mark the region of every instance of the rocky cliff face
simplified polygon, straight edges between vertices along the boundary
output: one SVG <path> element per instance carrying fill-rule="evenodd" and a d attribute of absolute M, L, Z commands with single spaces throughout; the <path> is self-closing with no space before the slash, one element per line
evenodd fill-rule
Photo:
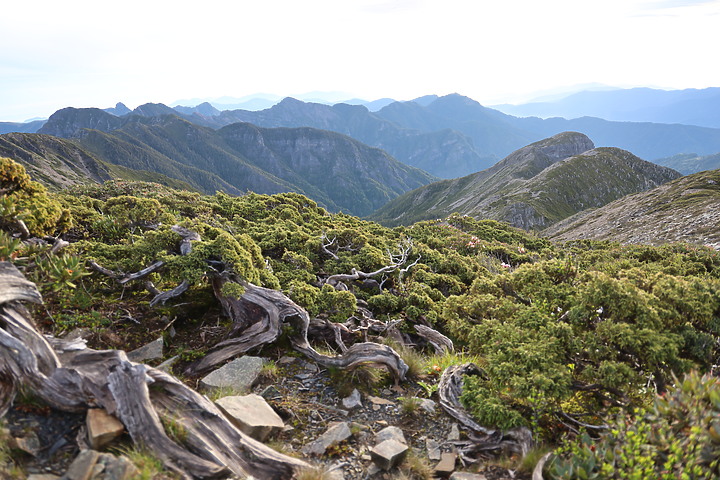
<path fill-rule="evenodd" d="M 581 210 L 601 206 L 622 196 L 651 188 L 678 177 L 680 173 L 644 161 L 623 150 L 611 148 L 595 148 L 591 140 L 584 135 L 574 132 L 565 132 L 518 150 L 485 171 L 458 179 L 429 185 L 402 196 L 380 209 L 372 218 L 382 223 L 393 224 L 404 224 L 419 220 L 441 218 L 455 212 L 479 218 L 489 218 L 506 221 L 518 227 L 528 229 L 542 229 Z"/>
<path fill-rule="evenodd" d="M 215 128 L 237 122 L 247 122 L 263 127 L 310 127 L 342 133 L 368 145 L 383 149 L 395 158 L 407 165 L 422 169 L 440 178 L 453 178 L 484 169 L 495 163 L 497 157 L 476 147 L 471 139 L 455 130 L 443 127 L 432 131 L 425 131 L 404 127 L 370 112 L 364 106 L 340 104 L 332 106 L 303 102 L 291 98 L 287 98 L 270 108 L 260 111 L 249 111 L 241 110 L 225 111 L 207 121 Z"/>

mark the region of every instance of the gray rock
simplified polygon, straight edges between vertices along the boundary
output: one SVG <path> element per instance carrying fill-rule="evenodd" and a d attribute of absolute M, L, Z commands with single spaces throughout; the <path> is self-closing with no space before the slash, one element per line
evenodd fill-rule
<path fill-rule="evenodd" d="M 447 476 L 451 474 L 455 470 L 455 466 L 457 454 L 453 452 L 446 452 L 441 454 L 441 459 L 434 469 L 435 474 L 442 476 Z"/>
<path fill-rule="evenodd" d="M 142 363 L 149 360 L 161 359 L 163 356 L 163 350 L 164 342 L 162 336 L 154 341 L 127 353 L 128 359 L 133 362 Z"/>
<path fill-rule="evenodd" d="M 261 396 L 267 400 L 269 399 L 282 398 L 282 394 L 279 389 L 275 386 L 274 385 L 270 385 L 263 389 L 263 390 L 260 394 Z"/>
<path fill-rule="evenodd" d="M 456 423 L 452 423 L 451 429 L 447 437 L 448 442 L 449 441 L 455 441 L 460 439 L 460 434 L 458 426 Z"/>
<path fill-rule="evenodd" d="M 441 454 L 440 443 L 435 440 L 431 439 L 426 439 L 426 446 L 428 458 L 429 460 L 438 461 L 441 459 Z"/>
<path fill-rule="evenodd" d="M 139 473 L 130 460 L 125 457 L 119 457 L 109 454 L 102 454 L 93 450 L 84 450 L 76 457 L 60 480 L 129 480 L 137 478 Z"/>
<path fill-rule="evenodd" d="M 37 456 L 41 450 L 41 446 L 39 438 L 35 432 L 28 432 L 24 437 L 18 437 L 14 438 L 14 447 L 24 452 L 33 456 Z"/>
<path fill-rule="evenodd" d="M 85 450 L 80 452 L 70 465 L 65 474 L 60 478 L 63 480 L 88 480 L 92 477 L 95 465 L 100 455 L 99 452 L 92 450 Z"/>
<path fill-rule="evenodd" d="M 430 399 L 424 399 L 420 404 L 420 408 L 421 408 L 426 412 L 430 414 L 435 413 L 436 407 L 436 402 Z"/>
<path fill-rule="evenodd" d="M 363 407 L 360 394 L 358 390 L 354 389 L 350 396 L 347 397 L 342 400 L 343 407 L 349 410 L 356 408 L 361 408 Z"/>
<path fill-rule="evenodd" d="M 376 466 L 383 470 L 389 470 L 398 465 L 406 456 L 408 449 L 407 445 L 394 439 L 388 439 L 376 445 L 372 448 L 370 452 L 372 460 Z"/>
<path fill-rule="evenodd" d="M 251 394 L 244 396 L 228 396 L 220 398 L 215 403 L 236 426 L 243 432 L 260 441 L 263 441 L 271 435 L 275 434 L 284 428 L 284 423 L 274 410 L 269 406 L 263 397 L 255 394 Z"/>
<path fill-rule="evenodd" d="M 449 480 L 487 480 L 486 476 L 482 474 L 471 473 L 467 472 L 454 472 L 449 478 Z"/>
<path fill-rule="evenodd" d="M 57 476 L 52 474 L 30 474 L 27 478 L 27 480 L 57 480 L 61 478 Z"/>
<path fill-rule="evenodd" d="M 377 433 L 375 437 L 375 443 L 378 444 L 390 439 L 395 440 L 403 444 L 407 444 L 403 431 L 399 428 L 395 426 L 388 426 Z"/>
<path fill-rule="evenodd" d="M 240 392 L 249 392 L 253 385 L 258 379 L 264 363 L 263 358 L 248 356 L 243 356 L 228 363 L 222 367 L 212 372 L 202 379 L 200 383 L 205 389 L 232 388 L 236 389 Z"/>
<path fill-rule="evenodd" d="M 172 368 L 176 362 L 180 359 L 178 355 L 176 355 L 163 362 L 159 365 L 156 368 L 167 373 L 171 373 Z"/>
<path fill-rule="evenodd" d="M 348 423 L 344 422 L 338 422 L 329 427 L 322 435 L 312 442 L 304 446 L 301 450 L 301 452 L 307 455 L 323 455 L 329 446 L 335 445 L 347 439 L 352 435 Z"/>

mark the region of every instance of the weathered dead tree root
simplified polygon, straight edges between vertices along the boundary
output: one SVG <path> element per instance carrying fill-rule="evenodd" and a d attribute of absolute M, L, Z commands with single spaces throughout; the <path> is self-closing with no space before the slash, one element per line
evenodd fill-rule
<path fill-rule="evenodd" d="M 283 331 L 283 324 L 291 325 L 293 331 L 289 334 L 293 348 L 319 364 L 328 367 L 351 368 L 361 364 L 374 363 L 386 366 L 397 381 L 404 381 L 408 367 L 396 352 L 388 346 L 370 342 L 358 343 L 346 348 L 342 355 L 332 356 L 320 354 L 308 342 L 309 315 L 304 309 L 296 304 L 281 292 L 249 284 L 244 284 L 244 294 L 238 298 L 222 294 L 223 285 L 230 280 L 227 276 L 219 276 L 212 282 L 215 294 L 233 323 L 228 339 L 219 343 L 212 348 L 205 357 L 190 365 L 185 371 L 185 375 L 197 375 L 207 371 L 219 363 L 257 347 L 276 341 Z"/>
<path fill-rule="evenodd" d="M 478 375 L 482 372 L 472 363 L 449 366 L 443 373 L 439 382 L 438 391 L 440 406 L 451 416 L 469 431 L 470 441 L 458 441 L 454 443 L 463 461 L 471 463 L 476 461 L 478 457 L 510 452 L 518 453 L 524 456 L 531 448 L 533 444 L 532 434 L 528 428 L 520 427 L 505 431 L 484 427 L 475 422 L 460 402 L 464 382 L 463 377 L 467 375 Z"/>
<path fill-rule="evenodd" d="M 249 477 L 282 480 L 293 478 L 295 469 L 307 467 L 305 462 L 281 454 L 248 437 L 229 422 L 212 402 L 162 371 L 128 361 L 125 352 L 115 350 L 95 351 L 75 342 L 43 337 L 26 317 L 26 312 L 19 301 L 42 302 L 34 284 L 24 279 L 18 270 L 8 262 L 0 262 L 0 416 L 4 415 L 12 403 L 19 385 L 27 387 L 48 404 L 61 411 L 81 411 L 93 407 L 101 407 L 118 417 L 136 443 L 144 445 L 163 461 L 168 468 L 179 473 L 185 478 L 213 479 L 226 477 L 232 473 L 243 478 Z M 167 436 L 161 422 L 162 417 L 170 418 L 182 425 L 187 435 L 181 445 Z"/>

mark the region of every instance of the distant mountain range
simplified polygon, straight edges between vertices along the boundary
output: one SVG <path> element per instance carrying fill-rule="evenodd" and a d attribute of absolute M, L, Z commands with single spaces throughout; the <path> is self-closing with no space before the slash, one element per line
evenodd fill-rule
<path fill-rule="evenodd" d="M 717 154 L 701 156 L 696 154 L 680 154 L 669 157 L 656 160 L 655 163 L 672 168 L 685 175 L 709 170 L 720 169 L 720 153 Z"/>
<path fill-rule="evenodd" d="M 720 231 L 717 227 L 720 223 L 720 170 L 712 170 L 685 176 L 650 190 L 621 198 L 600 208 L 583 211 L 552 226 L 542 233 L 555 240 L 564 241 L 586 239 L 618 241 L 624 243 L 652 244 L 656 245 L 671 242 L 682 242 L 701 243 L 720 250 Z"/>
<path fill-rule="evenodd" d="M 536 117 L 520 118 L 483 106 L 469 98 L 455 94 L 442 97 L 430 95 L 407 102 L 392 102 L 375 112 L 362 105 L 313 103 L 287 98 L 269 108 L 255 111 L 247 109 L 221 110 L 209 103 L 171 108 L 162 104 L 144 104 L 131 111 L 121 103 L 109 109 L 76 109 L 77 124 L 62 124 L 63 131 L 57 125 L 27 124 L 0 124 L 0 132 L 16 130 L 51 134 L 67 138 L 83 127 L 109 131 L 116 128 L 133 115 L 146 116 L 177 115 L 196 124 L 217 129 L 239 121 L 252 123 L 262 127 L 313 127 L 345 134 L 371 146 L 383 149 L 398 160 L 441 178 L 455 178 L 486 169 L 516 149 L 564 131 L 576 131 L 588 135 L 599 145 L 619 147 L 651 161 L 689 153 L 702 157 L 720 152 L 720 129 L 685 125 L 610 121 L 592 117 L 584 117 L 570 120 L 559 118 L 540 119 Z M 626 90 L 584 92 L 590 95 L 623 94 Z M 713 89 L 698 91 L 710 95 Z M 102 117 L 100 112 L 116 118 Z"/>
<path fill-rule="evenodd" d="M 647 162 L 624 150 L 607 147 L 595 148 L 588 136 L 575 132 L 565 132 L 517 150 L 489 169 L 461 178 L 436 182 L 409 192 L 390 202 L 371 215 L 371 219 L 387 225 L 410 224 L 418 221 L 445 217 L 455 212 L 478 218 L 488 218 L 505 221 L 519 228 L 540 230 L 556 222 L 588 208 L 599 207 L 628 194 L 649 189 L 681 176 L 676 171 Z"/>
<path fill-rule="evenodd" d="M 241 194 L 247 191 L 269 194 L 292 191 L 305 194 L 332 211 L 342 211 L 359 216 L 367 215 L 400 194 L 437 179 L 425 172 L 398 162 L 385 152 L 338 133 L 310 128 L 267 129 L 244 123 L 235 123 L 216 130 L 198 125 L 179 117 L 171 108 L 157 104 L 148 104 L 135 111 L 152 116 L 129 115 L 117 117 L 99 109 L 64 109 L 55 113 L 41 129 L 44 134 L 36 134 L 34 140 L 42 145 L 57 137 L 72 137 L 72 144 L 86 154 L 112 165 L 153 172 L 184 182 L 191 187 L 205 193 L 214 193 L 218 190 L 233 194 Z"/>
<path fill-rule="evenodd" d="M 560 117 L 569 119 L 589 116 L 615 121 L 646 122 L 693 125 L 715 128 L 720 128 L 720 88 L 673 90 L 665 90 L 646 88 L 632 88 L 630 89 L 614 89 L 598 91 L 581 91 L 555 100 L 528 103 L 517 105 L 495 105 L 494 108 L 511 115 L 523 117 L 534 116 L 543 118 Z"/>

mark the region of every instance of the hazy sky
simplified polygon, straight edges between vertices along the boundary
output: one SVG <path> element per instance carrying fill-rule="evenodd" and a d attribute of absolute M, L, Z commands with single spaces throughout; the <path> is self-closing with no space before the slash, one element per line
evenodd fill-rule
<path fill-rule="evenodd" d="M 569 85 L 599 83 L 623 87 L 696 88 L 720 86 L 720 63 L 715 55 L 720 42 L 720 1 L 662 0 L 272 0 L 142 0 L 104 1 L 92 0 L 26 0 L 3 2 L 0 23 L 0 121 L 19 121 L 47 115 L 64 106 L 108 108 L 120 100 L 131 108 L 146 102 L 168 103 L 185 98 L 235 96 L 264 92 L 286 96 L 312 91 L 341 91 L 365 99 L 388 97 L 403 100 L 427 94 L 461 93 L 486 104 L 524 99 L 528 93 Z"/>

